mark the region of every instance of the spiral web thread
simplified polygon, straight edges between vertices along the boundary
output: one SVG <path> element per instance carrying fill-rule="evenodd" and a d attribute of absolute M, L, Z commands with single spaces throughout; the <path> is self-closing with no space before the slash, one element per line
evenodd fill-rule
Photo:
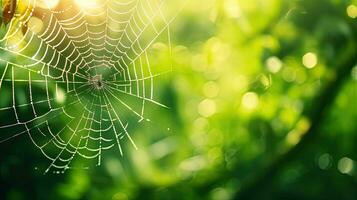
<path fill-rule="evenodd" d="M 168 50 L 171 54 L 169 25 L 177 15 L 167 14 L 164 9 L 168 3 L 162 0 L 87 0 L 96 3 L 92 6 L 83 8 L 74 0 L 60 2 L 56 8 L 37 8 L 38 2 L 34 0 L 21 1 L 17 0 L 17 9 L 12 20 L 7 26 L 6 32 L 0 41 L 0 99 L 0 131 L 0 143 L 27 134 L 35 145 L 50 162 L 45 172 L 60 173 L 72 168 L 74 158 L 93 160 L 100 166 L 103 152 L 116 146 L 123 156 L 123 141 L 127 140 L 137 148 L 128 131 L 129 124 L 136 118 L 139 123 L 144 120 L 149 121 L 145 113 L 146 105 L 151 104 L 161 107 L 166 107 L 156 100 L 154 91 L 156 78 L 172 70 L 170 65 L 164 69 L 152 66 L 153 58 L 149 56 L 153 46 L 160 40 L 164 40 Z"/>

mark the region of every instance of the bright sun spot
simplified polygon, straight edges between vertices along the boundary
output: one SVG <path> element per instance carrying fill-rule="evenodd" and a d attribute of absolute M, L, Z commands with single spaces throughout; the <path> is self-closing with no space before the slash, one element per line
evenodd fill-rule
<path fill-rule="evenodd" d="M 354 165 L 354 161 L 352 159 L 345 157 L 341 158 L 338 162 L 338 166 L 337 166 L 339 171 L 344 174 L 350 174 L 352 172 Z"/>
<path fill-rule="evenodd" d="M 302 60 L 303 64 L 306 68 L 311 69 L 315 67 L 317 65 L 318 61 L 317 55 L 315 53 L 309 52 L 310 53 L 306 53 L 303 57 Z"/>
<path fill-rule="evenodd" d="M 92 9 L 98 6 L 98 1 L 100 0 L 75 0 L 75 1 L 77 4 L 78 5 L 82 8 L 87 9 Z"/>
<path fill-rule="evenodd" d="M 254 109 L 258 106 L 259 102 L 259 98 L 257 94 L 253 92 L 248 92 L 244 94 L 242 98 L 242 103 L 241 101 L 242 106 L 249 110 L 253 110 Z"/>
<path fill-rule="evenodd" d="M 283 65 L 282 61 L 277 57 L 274 56 L 269 58 L 266 61 L 266 65 L 269 71 L 273 73 L 276 73 L 280 71 Z"/>
<path fill-rule="evenodd" d="M 34 33 L 39 34 L 41 31 L 43 27 L 43 22 L 41 21 L 42 20 L 36 17 L 31 17 L 28 22 L 28 26 Z"/>
<path fill-rule="evenodd" d="M 56 7 L 58 5 L 60 0 L 40 0 L 38 1 L 37 2 L 38 6 L 46 9 L 47 8 L 51 9 Z"/>
<path fill-rule="evenodd" d="M 215 114 L 216 112 L 216 105 L 215 101 L 214 101 L 210 99 L 207 99 L 203 100 L 203 101 L 199 103 L 198 108 L 198 112 L 201 116 L 205 117 L 209 117 Z"/>
<path fill-rule="evenodd" d="M 353 5 L 350 5 L 348 6 L 346 12 L 347 10 L 347 15 L 352 18 L 357 18 L 357 6 Z"/>
<path fill-rule="evenodd" d="M 56 101 L 61 104 L 63 104 L 65 102 L 66 98 L 64 90 L 58 87 L 56 87 Z"/>
<path fill-rule="evenodd" d="M 224 2 L 224 8 L 228 16 L 234 18 L 239 18 L 241 15 L 241 11 L 239 6 L 237 2 L 233 0 L 228 0 Z"/>

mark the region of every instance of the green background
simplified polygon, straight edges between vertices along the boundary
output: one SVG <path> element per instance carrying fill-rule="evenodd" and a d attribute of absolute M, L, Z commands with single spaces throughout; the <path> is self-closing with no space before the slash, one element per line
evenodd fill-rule
<path fill-rule="evenodd" d="M 0 199 L 211 199 L 215 200 L 244 199 L 357 199 L 357 66 L 357 45 L 356 0 L 193 0 L 188 2 L 171 26 L 173 71 L 163 76 L 156 85 L 160 101 L 169 107 L 150 109 L 151 123 L 140 123 L 131 133 L 139 149 L 135 150 L 130 144 L 126 144 L 123 158 L 114 150 L 103 157 L 102 165 L 88 170 L 70 170 L 63 174 L 43 174 L 42 167 L 49 163 L 25 135 L 0 144 Z M 2 121 L 7 116 L 0 116 Z"/>

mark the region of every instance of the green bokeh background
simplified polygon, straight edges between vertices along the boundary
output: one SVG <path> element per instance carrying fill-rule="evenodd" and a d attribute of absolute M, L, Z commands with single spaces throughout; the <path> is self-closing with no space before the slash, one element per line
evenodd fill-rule
<path fill-rule="evenodd" d="M 193 0 L 188 2 L 171 26 L 173 71 L 163 76 L 156 85 L 160 101 L 170 108 L 156 108 L 149 110 L 154 122 L 139 124 L 131 133 L 139 149 L 135 150 L 130 144 L 126 144 L 123 157 L 114 151 L 103 157 L 102 165 L 88 170 L 70 170 L 63 174 L 43 174 L 39 167 L 49 163 L 25 135 L 0 144 L 0 199 L 111 199 L 115 200 L 136 199 L 208 199 L 218 200 L 239 199 L 357 199 L 357 66 L 357 22 L 353 17 L 357 12 L 357 1 L 350 0 Z M 303 65 L 316 58 L 317 63 L 311 69 Z M 0 116 L 2 121 L 7 116 Z"/>

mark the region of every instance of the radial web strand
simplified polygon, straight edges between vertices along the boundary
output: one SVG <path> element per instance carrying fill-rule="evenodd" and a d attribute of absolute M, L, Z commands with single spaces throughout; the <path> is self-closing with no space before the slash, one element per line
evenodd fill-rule
<path fill-rule="evenodd" d="M 45 171 L 59 173 L 71 168 L 75 159 L 91 160 L 100 165 L 104 151 L 114 148 L 123 156 L 123 142 L 130 142 L 134 148 L 138 148 L 128 130 L 131 124 L 150 120 L 145 109 L 149 104 L 160 107 L 167 107 L 158 101 L 154 90 L 157 78 L 172 70 L 169 62 L 159 66 L 155 59 L 154 47 L 161 45 L 167 54 L 171 54 L 171 46 L 169 26 L 177 14 L 168 11 L 168 0 L 60 0 L 55 6 L 52 2 L 57 1 L 31 0 L 19 1 L 11 1 L 9 9 L 5 10 L 12 18 L 2 20 L 0 43 L 0 144 L 23 135 L 28 135 L 30 139 L 49 161 L 49 165 Z"/>

